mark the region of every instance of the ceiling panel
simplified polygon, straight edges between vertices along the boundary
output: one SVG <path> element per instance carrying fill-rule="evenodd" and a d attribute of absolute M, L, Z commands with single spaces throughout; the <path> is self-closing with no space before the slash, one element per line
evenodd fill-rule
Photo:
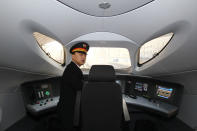
<path fill-rule="evenodd" d="M 104 0 L 106 1 L 100 0 L 83 0 L 83 2 L 79 2 L 79 0 L 71 0 L 73 1 L 65 0 L 57 0 L 60 2 L 67 6 L 68 6 L 76 10 L 84 13 L 90 15 L 100 17 L 107 17 L 119 15 L 133 10 L 145 5 L 153 1 L 154 0 Z"/>

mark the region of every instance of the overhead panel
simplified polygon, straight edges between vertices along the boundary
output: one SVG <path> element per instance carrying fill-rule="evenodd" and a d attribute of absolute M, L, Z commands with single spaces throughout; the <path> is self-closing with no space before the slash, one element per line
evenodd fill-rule
<path fill-rule="evenodd" d="M 81 1 L 77 0 L 56 0 L 58 1 L 65 5 L 78 11 L 92 16 L 103 17 L 107 17 L 119 15 L 133 10 L 141 7 L 155 0 L 85 0 Z"/>

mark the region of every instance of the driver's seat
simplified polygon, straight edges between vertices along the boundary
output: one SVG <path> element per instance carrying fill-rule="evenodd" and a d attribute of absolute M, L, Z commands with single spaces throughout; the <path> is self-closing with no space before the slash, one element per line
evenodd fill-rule
<path fill-rule="evenodd" d="M 113 67 L 109 65 L 93 65 L 91 69 L 89 75 L 88 82 L 85 86 L 82 91 L 81 102 L 82 130 L 83 131 L 121 131 L 122 111 L 122 95 L 120 86 L 116 83 L 115 82 L 115 72 Z"/>

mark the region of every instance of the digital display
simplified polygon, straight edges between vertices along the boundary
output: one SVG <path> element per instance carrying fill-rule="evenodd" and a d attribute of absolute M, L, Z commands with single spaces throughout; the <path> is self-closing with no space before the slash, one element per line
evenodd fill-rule
<path fill-rule="evenodd" d="M 142 92 L 143 91 L 147 92 L 148 90 L 148 85 L 149 84 L 145 83 L 136 82 L 135 86 L 135 90 Z"/>
<path fill-rule="evenodd" d="M 157 88 L 157 93 L 156 93 L 158 97 L 165 98 L 165 99 L 169 99 L 171 97 L 173 90 L 172 88 L 168 88 L 161 86 L 158 85 Z"/>

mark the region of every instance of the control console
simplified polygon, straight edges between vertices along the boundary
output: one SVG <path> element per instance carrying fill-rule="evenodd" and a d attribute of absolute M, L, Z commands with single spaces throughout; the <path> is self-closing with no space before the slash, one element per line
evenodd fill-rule
<path fill-rule="evenodd" d="M 123 75 L 116 75 L 116 83 L 119 84 L 122 89 L 123 98 L 124 98 L 127 104 L 133 107 L 140 108 L 140 110 L 144 110 L 152 112 L 160 115 L 166 117 L 171 117 L 177 114 L 180 104 L 183 90 L 183 86 L 175 83 L 167 82 L 151 78 L 135 76 Z M 59 101 L 59 97 L 61 84 L 61 76 L 52 78 L 23 83 L 22 88 L 24 98 L 24 102 L 26 106 L 27 111 L 34 115 L 39 115 L 40 113 L 44 113 L 55 109 Z M 86 83 L 88 75 L 84 75 L 85 81 Z"/>
<path fill-rule="evenodd" d="M 41 100 L 39 100 L 34 104 L 27 104 L 27 107 L 26 107 L 28 111 L 35 115 L 38 113 L 42 112 L 43 111 L 50 110 L 56 107 L 59 101 L 59 96 L 57 97 L 53 97 Z"/>
<path fill-rule="evenodd" d="M 143 97 L 137 96 L 136 97 L 136 98 L 131 97 L 126 95 L 123 95 L 123 97 L 128 105 L 129 104 L 130 104 L 136 107 L 140 107 L 138 108 L 143 109 L 157 114 L 161 115 L 165 117 L 171 117 L 177 114 L 178 110 L 178 107 L 175 106 L 167 103 L 156 100 L 150 100 Z"/>
<path fill-rule="evenodd" d="M 125 82 L 124 84 L 120 84 L 120 86 L 125 85 L 121 87 L 124 88 L 123 98 L 124 97 L 127 104 L 133 107 L 135 107 L 141 110 L 143 110 L 155 113 L 165 117 L 171 117 L 177 114 L 181 101 L 181 99 L 183 91 L 183 86 L 179 84 L 175 83 L 158 80 L 151 78 L 147 77 L 131 76 L 123 76 L 121 77 L 119 76 L 117 81 L 121 81 L 123 82 L 118 82 L 116 83 L 121 83 Z"/>
<path fill-rule="evenodd" d="M 61 83 L 59 77 L 55 77 L 53 78 L 52 78 L 41 80 L 36 81 L 28 82 L 22 84 L 22 89 L 24 98 L 24 102 L 26 106 L 27 111 L 31 114 L 33 115 L 37 115 L 45 113 L 51 111 L 55 110 L 59 101 L 59 92 Z"/>

